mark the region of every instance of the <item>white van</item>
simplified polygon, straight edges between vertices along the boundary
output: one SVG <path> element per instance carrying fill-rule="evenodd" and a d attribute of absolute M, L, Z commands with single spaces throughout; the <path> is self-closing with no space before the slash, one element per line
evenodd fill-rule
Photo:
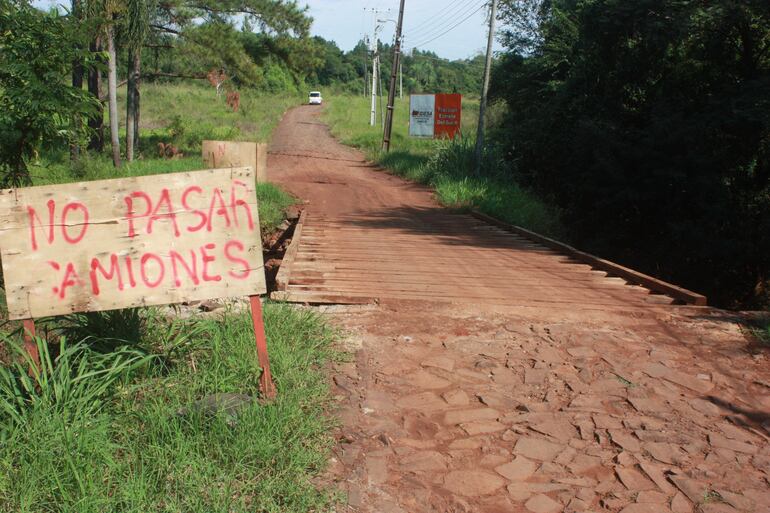
<path fill-rule="evenodd" d="M 309 93 L 309 104 L 312 105 L 321 105 L 322 103 L 322 97 L 320 92 L 316 91 L 313 91 Z"/>

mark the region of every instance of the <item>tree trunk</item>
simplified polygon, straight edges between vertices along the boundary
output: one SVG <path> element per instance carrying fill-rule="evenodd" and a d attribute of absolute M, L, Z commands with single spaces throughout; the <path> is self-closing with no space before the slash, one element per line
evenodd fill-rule
<path fill-rule="evenodd" d="M 133 121 L 134 143 L 134 153 L 139 154 L 140 132 L 139 128 L 141 109 L 141 97 L 140 93 L 141 77 L 141 49 L 140 47 L 135 55 L 133 64 L 135 76 L 134 101 L 134 116 Z"/>
<path fill-rule="evenodd" d="M 73 88 L 81 90 L 83 86 L 84 70 L 83 65 L 80 59 L 73 60 L 72 83 Z M 79 22 L 82 20 L 81 0 L 72 0 L 72 12 L 73 18 Z M 79 159 L 80 151 L 80 147 L 78 141 L 73 141 L 70 146 L 71 160 L 74 162 Z M 73 131 L 77 134 L 81 132 L 82 120 L 77 114 L 73 120 Z"/>
<path fill-rule="evenodd" d="M 88 89 L 91 94 L 99 100 L 97 111 L 94 115 L 89 118 L 88 123 L 93 132 L 93 135 L 87 149 L 98 152 L 102 152 L 104 148 L 104 116 L 101 89 L 102 73 L 97 67 L 90 67 L 88 74 Z M 90 45 L 90 52 L 97 53 L 102 51 L 102 43 L 98 36 Z"/>
<path fill-rule="evenodd" d="M 113 162 L 115 167 L 121 167 L 120 144 L 118 127 L 119 125 L 117 99 L 117 74 L 116 63 L 117 59 L 114 41 L 114 28 L 110 25 L 106 31 L 108 51 L 108 96 L 110 127 Z"/>
<path fill-rule="evenodd" d="M 135 132 L 134 117 L 136 112 L 135 99 L 135 90 L 137 86 L 135 70 L 136 64 L 136 56 L 139 52 L 135 50 L 129 50 L 128 55 L 128 70 L 126 102 L 126 158 L 129 162 L 134 160 L 134 146 Z"/>
<path fill-rule="evenodd" d="M 139 153 L 140 133 L 139 127 L 141 111 L 141 97 L 140 93 L 141 73 L 141 61 L 139 59 L 136 70 L 137 75 L 136 82 L 136 87 L 134 93 L 134 104 L 135 108 L 134 117 L 134 150 L 137 155 Z"/>

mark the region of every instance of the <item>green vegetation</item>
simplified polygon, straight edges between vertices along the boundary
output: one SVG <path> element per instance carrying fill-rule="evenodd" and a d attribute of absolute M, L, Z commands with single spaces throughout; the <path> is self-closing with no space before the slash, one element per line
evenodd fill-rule
<path fill-rule="evenodd" d="M 382 130 L 381 125 L 369 126 L 369 101 L 359 97 L 333 97 L 328 99 L 324 115 L 334 135 L 344 143 L 361 148 L 370 160 L 407 179 L 432 186 L 440 202 L 448 206 L 461 209 L 474 208 L 507 222 L 528 228 L 541 233 L 557 237 L 562 235 L 558 211 L 510 179 L 502 160 L 495 149 L 487 149 L 480 177 L 474 174 L 474 144 L 478 110 L 478 101 L 464 99 L 462 126 L 462 136 L 453 142 L 408 137 L 408 99 L 397 101 L 391 147 L 391 152 L 381 152 Z"/>
<path fill-rule="evenodd" d="M 259 371 L 250 315 L 229 310 L 220 318 L 182 320 L 153 309 L 87 313 L 37 321 L 42 370 L 31 373 L 12 323 L 3 324 L 0 339 L 0 511 L 124 512 L 304 512 L 329 510 L 335 493 L 317 484 L 332 447 L 329 391 L 324 374 L 333 334 L 319 317 L 284 305 L 265 305 L 265 323 L 278 398 L 269 404 L 257 401 Z M 137 24 L 145 6 L 191 16 L 206 3 L 166 2 L 72 2 L 78 6 L 69 16 L 41 13 L 20 0 L 0 2 L 0 141 L 0 172 L 7 183 L 51 184 L 203 169 L 200 144 L 203 139 L 267 140 L 285 109 L 299 102 L 295 95 L 265 96 L 240 82 L 240 104 L 236 113 L 207 82 L 165 84 L 144 82 L 140 120 L 137 96 L 127 112 L 134 117 L 114 131 L 112 156 L 105 153 L 102 104 L 80 86 L 70 87 L 65 82 L 86 72 L 98 82 L 105 68 L 100 45 L 89 47 L 89 37 L 114 38 L 118 47 L 141 48 L 141 41 L 130 40 L 142 31 Z M 262 234 L 276 229 L 293 198 L 271 184 L 260 184 L 257 191 Z M 212 399 L 212 394 L 238 394 L 242 409 L 207 412 L 196 406 L 201 399 Z M 262 10 L 286 4 L 262 0 L 244 3 Z M 134 141 L 121 153 L 118 142 L 133 128 Z M 139 90 L 130 81 L 118 100 L 122 103 Z M 172 144 L 171 160 L 159 157 L 159 143 Z M 177 16 L 176 22 L 193 32 L 204 29 Z M 281 9 L 273 10 L 268 18 L 280 25 Z M 114 100 L 109 121 L 118 122 Z"/>
<path fill-rule="evenodd" d="M 153 84 L 145 87 L 144 113 L 141 122 L 143 128 L 136 160 L 124 163 L 120 168 L 115 168 L 111 159 L 105 154 L 83 152 L 77 161 L 72 162 L 67 149 L 48 144 L 36 160 L 29 161 L 29 172 L 35 185 L 43 185 L 197 170 L 205 168 L 201 155 L 201 141 L 205 139 L 267 141 L 285 110 L 300 102 L 299 97 L 288 95 L 261 95 L 253 91 L 244 91 L 241 98 L 241 107 L 237 113 L 228 108 L 211 87 L 198 83 L 180 83 L 176 84 Z M 271 232 L 283 221 L 285 210 L 295 202 L 289 195 L 270 183 L 258 184 L 259 215 L 263 233 Z M 181 158 L 163 159 L 158 156 L 158 143 L 171 143 L 183 154 Z M 188 108 L 194 103 L 195 109 Z"/>
<path fill-rule="evenodd" d="M 77 91 L 61 81 L 61 76 L 70 70 L 73 60 L 83 57 L 74 42 L 80 37 L 73 32 L 73 27 L 57 17 L 41 16 L 37 10 L 23 3 L 13 10 L 4 1 L 0 6 L 0 126 L 0 186 L 4 187 L 26 185 L 30 183 L 27 165 L 39 151 L 44 141 L 55 141 L 66 144 L 77 144 L 86 138 L 87 133 L 77 121 L 80 116 L 96 110 L 96 100 L 84 91 Z M 40 51 L 44 48 L 57 51 Z"/>
<path fill-rule="evenodd" d="M 770 302 L 770 94 L 770 2 L 763 0 L 704 2 L 692 0 L 644 0 L 624 3 L 613 0 L 504 0 L 501 7 L 507 49 L 493 73 L 493 95 L 509 107 L 494 142 L 504 150 L 512 178 L 549 198 L 565 212 L 563 218 L 574 244 L 706 294 L 714 304 L 753 308 Z"/>
<path fill-rule="evenodd" d="M 0 511 L 125 512 L 290 512 L 325 511 L 335 497 L 311 482 L 324 470 L 332 445 L 329 390 L 324 377 L 324 366 L 334 354 L 329 347 L 334 335 L 315 313 L 270 303 L 265 307 L 265 319 L 278 398 L 270 404 L 247 400 L 241 410 L 203 411 L 194 402 L 212 394 L 233 393 L 257 397 L 259 376 L 250 316 L 232 311 L 221 320 L 164 320 L 153 310 L 90 314 L 66 320 L 69 335 L 84 330 L 91 336 L 53 345 L 38 340 L 44 371 L 33 377 L 27 375 L 28 364 L 0 367 Z M 136 338 L 114 341 L 112 332 L 95 331 L 96 326 L 108 327 L 116 323 L 125 326 L 123 337 L 135 332 Z"/>
<path fill-rule="evenodd" d="M 142 106 L 140 151 L 145 158 L 158 156 L 158 142 L 172 143 L 187 156 L 199 156 L 203 139 L 268 142 L 272 133 L 286 110 L 305 101 L 307 97 L 294 94 L 263 94 L 252 88 L 240 91 L 240 105 L 237 113 L 226 105 L 224 96 L 217 97 L 215 88 L 203 81 L 147 84 L 142 89 L 143 99 Z M 125 91 L 120 89 L 118 98 L 123 104 Z M 120 127 L 125 130 L 125 120 Z"/>
<path fill-rule="evenodd" d="M 770 321 L 766 321 L 759 327 L 752 330 L 760 342 L 766 346 L 770 347 Z"/>

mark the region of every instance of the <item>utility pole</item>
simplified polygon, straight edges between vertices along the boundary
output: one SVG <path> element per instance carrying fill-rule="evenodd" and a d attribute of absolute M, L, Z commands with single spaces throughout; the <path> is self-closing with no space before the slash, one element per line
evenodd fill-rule
<path fill-rule="evenodd" d="M 370 41 L 371 45 L 370 48 L 373 53 L 372 64 L 372 75 L 371 98 L 370 125 L 375 126 L 376 122 L 377 100 L 377 94 L 379 87 L 379 44 L 378 35 L 380 28 L 378 17 L 379 11 L 373 8 L 374 22 L 374 27 L 373 36 Z"/>
<path fill-rule="evenodd" d="M 394 109 L 396 82 L 399 68 L 401 52 L 402 27 L 403 21 L 405 0 L 400 0 L 399 14 L 396 29 L 394 50 L 391 74 L 389 87 L 387 108 L 382 145 L 382 150 L 389 151 L 392 131 Z"/>
<path fill-rule="evenodd" d="M 364 81 L 363 94 L 366 98 L 368 90 L 368 55 L 367 44 L 368 46 L 367 36 L 364 36 L 363 43 L 364 41 L 363 50 L 364 76 Z"/>
<path fill-rule="evenodd" d="M 403 63 L 401 59 L 399 59 L 399 98 L 403 100 Z M 403 48 L 403 35 L 402 37 L 401 44 Z"/>
<path fill-rule="evenodd" d="M 489 85 L 492 59 L 492 51 L 494 36 L 497 0 L 491 0 L 489 29 L 485 68 L 479 112 L 479 116 L 475 152 L 475 174 L 480 176 L 484 141 L 484 133 L 485 115 Z"/>

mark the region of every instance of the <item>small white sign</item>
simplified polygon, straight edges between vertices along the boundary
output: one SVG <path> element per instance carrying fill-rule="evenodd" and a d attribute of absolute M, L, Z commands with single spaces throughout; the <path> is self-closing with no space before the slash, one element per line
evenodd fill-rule
<path fill-rule="evenodd" d="M 435 109 L 435 95 L 431 94 L 410 95 L 410 120 L 409 135 L 416 137 L 425 137 L 432 138 L 434 135 Z"/>

